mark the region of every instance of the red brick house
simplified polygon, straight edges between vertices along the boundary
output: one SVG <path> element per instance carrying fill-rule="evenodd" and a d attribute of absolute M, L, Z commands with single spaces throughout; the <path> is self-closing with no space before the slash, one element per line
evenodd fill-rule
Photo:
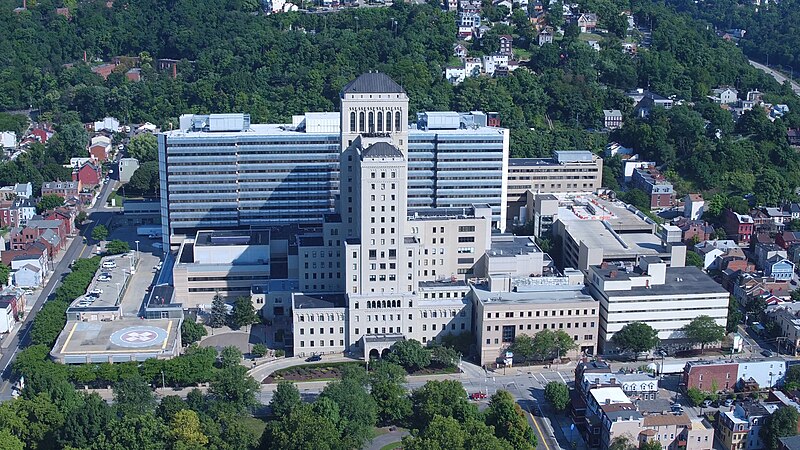
<path fill-rule="evenodd" d="M 73 235 L 75 232 L 75 219 L 76 215 L 73 209 L 61 207 L 54 210 L 45 212 L 42 216 L 44 220 L 61 220 L 64 224 L 64 229 L 67 235 Z"/>
<path fill-rule="evenodd" d="M 704 391 L 712 391 L 714 385 L 717 390 L 733 390 L 737 384 L 738 378 L 738 363 L 718 363 L 698 361 L 696 362 L 688 362 L 684 369 L 682 381 L 684 390 L 694 388 Z"/>
<path fill-rule="evenodd" d="M 15 258 L 22 256 L 33 256 L 40 261 L 43 267 L 47 267 L 46 265 L 49 261 L 48 251 L 46 246 L 40 243 L 34 243 L 24 249 L 18 250 L 13 249 L 4 251 L 0 254 L 0 259 L 2 263 L 10 267 L 12 262 Z"/>
<path fill-rule="evenodd" d="M 39 128 L 34 128 L 31 132 L 30 134 L 35 137 L 36 140 L 44 145 L 47 141 L 49 136 L 47 132 L 43 129 Z"/>
<path fill-rule="evenodd" d="M 72 173 L 72 181 L 79 181 L 83 187 L 92 188 L 100 184 L 102 177 L 101 167 L 91 162 L 88 162 L 83 164 L 80 168 L 74 169 Z"/>
<path fill-rule="evenodd" d="M 65 201 L 71 198 L 80 198 L 80 194 L 82 186 L 80 181 L 70 181 L 68 182 L 55 181 L 43 183 L 41 191 L 42 195 L 56 195 L 65 199 Z"/>
<path fill-rule="evenodd" d="M 110 151 L 110 144 L 102 143 L 103 142 L 92 144 L 89 148 L 89 155 L 98 161 L 102 162 L 108 160 L 108 156 Z"/>
<path fill-rule="evenodd" d="M 24 313 L 26 301 L 24 291 L 18 289 L 8 288 L 0 292 L 0 302 L 4 301 L 10 303 L 11 305 L 14 317 L 17 321 L 21 320 L 21 313 Z"/>
<path fill-rule="evenodd" d="M 751 216 L 739 214 L 727 208 L 724 215 L 724 226 L 728 238 L 734 240 L 741 245 L 742 244 L 749 244 L 750 239 L 754 231 L 754 224 Z"/>
<path fill-rule="evenodd" d="M 788 250 L 793 244 L 800 243 L 800 232 L 784 231 L 784 232 L 777 234 L 775 238 L 775 243 L 783 248 Z"/>
<path fill-rule="evenodd" d="M 91 68 L 92 72 L 101 76 L 105 81 L 113 71 L 116 66 L 112 64 L 102 64 Z"/>

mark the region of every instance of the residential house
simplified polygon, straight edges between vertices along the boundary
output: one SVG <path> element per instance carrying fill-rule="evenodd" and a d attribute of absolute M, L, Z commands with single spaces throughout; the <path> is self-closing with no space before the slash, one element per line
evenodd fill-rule
<path fill-rule="evenodd" d="M 30 199 L 24 198 L 18 198 L 13 201 L 11 207 L 11 215 L 15 218 L 11 220 L 16 222 L 18 226 L 22 226 L 36 214 L 36 206 Z"/>
<path fill-rule="evenodd" d="M 795 265 L 787 259 L 778 255 L 774 255 L 767 260 L 764 271 L 766 276 L 774 278 L 777 281 L 788 281 L 793 278 Z"/>
<path fill-rule="evenodd" d="M 715 392 L 720 391 L 731 391 L 735 389 L 739 367 L 738 363 L 731 361 L 709 362 L 711 361 L 690 361 L 685 365 L 682 377 L 682 387 L 687 390 L 693 388 L 703 391 Z"/>
<path fill-rule="evenodd" d="M 0 333 L 6 333 L 12 330 L 13 327 L 16 322 L 14 319 L 13 308 L 10 302 L 6 301 L 0 301 Z"/>
<path fill-rule="evenodd" d="M 89 155 L 98 161 L 102 162 L 108 160 L 109 155 L 111 151 L 111 140 L 104 136 L 95 136 L 92 141 L 89 147 Z"/>
<path fill-rule="evenodd" d="M 656 413 L 644 415 L 642 429 L 638 435 L 633 437 L 640 446 L 646 442 L 658 442 L 664 449 L 710 450 L 714 447 L 714 430 L 709 422 L 701 418 L 692 419 L 685 413 Z"/>
<path fill-rule="evenodd" d="M 627 156 L 631 156 L 634 154 L 634 150 L 631 148 L 627 148 L 616 142 L 612 142 L 607 144 L 604 151 L 604 156 L 608 158 L 614 157 L 618 154 L 622 157 Z"/>
<path fill-rule="evenodd" d="M 458 38 L 465 41 L 471 41 L 473 37 L 473 28 L 471 27 L 465 27 L 459 26 L 458 31 Z"/>
<path fill-rule="evenodd" d="M 129 81 L 133 82 L 137 82 L 141 81 L 142 77 L 141 72 L 142 68 L 132 68 L 125 72 L 126 77 Z"/>
<path fill-rule="evenodd" d="M 459 13 L 459 19 L 458 23 L 459 27 L 464 27 L 472 29 L 472 28 L 476 28 L 481 26 L 481 18 L 480 13 L 474 12 L 465 12 L 463 11 Z"/>
<path fill-rule="evenodd" d="M 56 195 L 67 200 L 71 198 L 79 198 L 81 191 L 81 181 L 70 181 L 68 182 L 54 181 L 52 182 L 47 182 L 42 184 L 42 195 Z"/>
<path fill-rule="evenodd" d="M 4 131 L 0 133 L 0 149 L 15 149 L 17 146 L 17 139 L 16 132 L 10 131 Z"/>
<path fill-rule="evenodd" d="M 552 44 L 554 35 L 554 31 L 552 27 L 547 26 L 540 32 L 537 38 L 538 44 L 540 47 L 546 44 Z M 800 135 L 798 138 L 798 142 L 800 142 Z"/>
<path fill-rule="evenodd" d="M 706 240 L 695 245 L 694 250 L 704 259 L 704 269 L 709 270 L 719 269 L 719 259 L 725 255 L 730 251 L 735 249 L 741 252 L 741 250 L 737 244 L 737 243 L 731 240 Z M 743 251 L 740 255 L 744 256 Z"/>
<path fill-rule="evenodd" d="M 26 295 L 24 291 L 13 287 L 8 286 L 1 291 L 0 292 L 0 301 L 6 301 L 11 304 L 13 313 L 14 320 L 18 321 L 22 320 L 26 306 Z"/>
<path fill-rule="evenodd" d="M 499 35 L 499 54 L 508 56 L 510 59 L 513 55 L 513 37 L 510 35 Z"/>
<path fill-rule="evenodd" d="M 652 92 L 648 91 L 643 91 L 641 98 L 636 105 L 634 111 L 637 116 L 641 118 L 646 118 L 654 108 L 659 107 L 666 109 L 670 109 L 673 105 L 674 101 Z"/>
<path fill-rule="evenodd" d="M 770 277 L 758 276 L 752 273 L 741 273 L 738 278 L 737 282 L 733 284 L 732 295 L 744 309 L 752 300 L 762 300 L 769 304 L 776 304 L 785 301 L 789 299 L 792 287 L 787 281 L 777 281 Z"/>
<path fill-rule="evenodd" d="M 448 11 L 454 12 L 457 11 L 458 7 L 458 1 L 456 0 L 446 0 L 448 1 L 444 2 L 443 7 Z"/>
<path fill-rule="evenodd" d="M 76 213 L 74 209 L 65 207 L 61 207 L 50 211 L 43 212 L 42 219 L 50 221 L 54 220 L 58 220 L 62 221 L 66 235 L 71 236 L 76 233 L 75 224 Z"/>
<path fill-rule="evenodd" d="M 492 2 L 493 6 L 497 7 L 504 6 L 508 9 L 509 13 L 509 16 L 513 9 L 513 2 L 510 0 L 495 0 Z"/>
<path fill-rule="evenodd" d="M 787 139 L 790 145 L 795 146 L 800 146 L 800 129 L 788 129 L 787 132 Z"/>
<path fill-rule="evenodd" d="M 72 171 L 72 181 L 79 181 L 83 187 L 92 188 L 99 185 L 103 178 L 101 167 L 92 162 L 88 162 L 77 168 Z"/>
<path fill-rule="evenodd" d="M 772 243 L 760 243 L 755 245 L 754 250 L 756 266 L 759 270 L 766 270 L 768 260 L 777 255 L 781 259 L 785 259 L 787 256 L 787 252 L 783 248 L 776 244 Z"/>
<path fill-rule="evenodd" d="M 95 66 L 91 67 L 91 71 L 96 74 L 100 76 L 105 80 L 107 80 L 108 76 L 112 73 L 116 65 L 112 64 L 104 63 L 106 64 L 102 64 Z"/>
<path fill-rule="evenodd" d="M 49 269 L 50 259 L 47 251 L 47 247 L 43 244 L 36 242 L 23 249 L 11 249 L 0 252 L 0 258 L 3 264 L 9 266 L 13 266 L 13 261 L 17 260 L 22 261 L 31 262 L 36 261 L 39 267 L 45 268 L 45 276 Z"/>
<path fill-rule="evenodd" d="M 714 238 L 715 234 L 715 230 L 713 226 L 707 222 L 700 220 L 689 220 L 685 218 L 681 218 L 684 220 L 680 220 L 674 224 L 681 230 L 681 241 L 685 243 L 698 242 L 703 242 Z"/>
<path fill-rule="evenodd" d="M 736 404 L 730 411 L 720 411 L 717 423 L 717 436 L 725 449 L 737 449 L 758 450 L 764 448 L 764 443 L 759 434 L 761 426 L 765 419 L 778 408 L 774 405 L 769 405 L 756 401 L 750 400 Z"/>
<path fill-rule="evenodd" d="M 27 264 L 12 273 L 14 286 L 21 288 L 36 288 L 42 285 L 43 279 L 42 269 L 31 264 Z"/>
<path fill-rule="evenodd" d="M 33 189 L 32 185 L 29 181 L 28 183 L 18 183 L 14 185 L 14 194 L 16 198 L 25 199 L 30 199 L 33 194 Z"/>
<path fill-rule="evenodd" d="M 462 82 L 466 79 L 466 71 L 464 66 L 449 66 L 445 68 L 445 79 L 454 85 L 460 84 Z"/>
<path fill-rule="evenodd" d="M 37 127 L 32 130 L 30 134 L 34 139 L 40 143 L 45 144 L 51 135 L 48 131 L 42 128 Z"/>
<path fill-rule="evenodd" d="M 133 174 L 139 167 L 139 161 L 135 158 L 120 158 L 119 160 L 117 174 L 118 174 L 118 178 L 121 183 L 125 183 L 129 182 Z"/>
<path fill-rule="evenodd" d="M 738 92 L 735 88 L 727 86 L 711 90 L 713 94 L 710 98 L 717 103 L 722 104 L 732 104 L 738 102 Z"/>
<path fill-rule="evenodd" d="M 620 110 L 615 109 L 613 110 L 603 110 L 604 118 L 604 127 L 611 130 L 622 127 L 623 121 L 623 116 Z"/>
<path fill-rule="evenodd" d="M 705 202 L 701 194 L 687 194 L 684 200 L 684 217 L 688 218 L 691 220 L 697 220 L 701 218 L 704 212 Z"/>
<path fill-rule="evenodd" d="M 467 47 L 460 43 L 456 43 L 455 45 L 454 43 L 454 49 L 453 53 L 455 57 L 462 58 L 466 58 L 468 54 L 468 52 Z"/>
<path fill-rule="evenodd" d="M 794 355 L 800 354 L 800 303 L 783 303 L 769 306 L 766 308 L 766 315 L 772 322 L 776 324 L 780 331 L 781 338 L 776 341 L 780 346 L 783 353 Z"/>
<path fill-rule="evenodd" d="M 593 32 L 597 25 L 597 15 L 593 13 L 583 13 L 577 16 L 576 23 L 582 33 L 589 33 Z"/>
<path fill-rule="evenodd" d="M 784 249 L 788 249 L 792 245 L 800 243 L 800 232 L 790 231 L 783 231 L 782 233 L 778 233 L 775 237 L 775 243 Z"/>
<path fill-rule="evenodd" d="M 110 132 L 118 132 L 120 129 L 120 122 L 116 118 L 110 117 L 105 117 L 103 120 L 94 122 L 93 124 L 93 128 L 95 132 L 99 132 L 103 131 Z"/>
<path fill-rule="evenodd" d="M 727 236 L 741 245 L 744 244 L 749 244 L 750 239 L 754 231 L 754 224 L 751 216 L 737 213 L 727 208 L 724 214 L 724 226 Z"/>
<path fill-rule="evenodd" d="M 672 184 L 662 175 L 658 169 L 653 166 L 643 168 L 634 169 L 631 180 L 633 186 L 642 190 L 650 196 L 650 205 L 651 209 L 662 208 L 672 205 L 674 192 Z"/>
<path fill-rule="evenodd" d="M 790 245 L 787 251 L 787 259 L 788 259 L 797 265 L 800 261 L 800 243 L 795 243 Z"/>

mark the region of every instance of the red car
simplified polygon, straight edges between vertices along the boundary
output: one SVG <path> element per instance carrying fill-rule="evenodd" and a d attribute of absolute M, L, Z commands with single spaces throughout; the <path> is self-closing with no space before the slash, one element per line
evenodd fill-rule
<path fill-rule="evenodd" d="M 485 399 L 487 396 L 485 393 L 481 392 L 477 392 L 470 394 L 470 399 L 475 400 Z"/>

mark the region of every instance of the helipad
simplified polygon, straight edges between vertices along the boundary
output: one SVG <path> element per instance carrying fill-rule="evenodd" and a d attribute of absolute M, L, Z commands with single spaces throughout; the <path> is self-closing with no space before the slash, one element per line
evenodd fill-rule
<path fill-rule="evenodd" d="M 167 338 L 167 331 L 161 328 L 150 326 L 133 326 L 116 331 L 109 337 L 112 344 L 122 347 L 135 348 L 139 348 L 148 347 L 162 343 Z"/>
<path fill-rule="evenodd" d="M 110 321 L 81 321 L 69 320 L 56 342 L 51 352 L 51 356 L 54 360 L 68 364 L 85 363 L 140 361 L 150 358 L 169 359 L 179 354 L 181 345 L 180 340 L 180 329 L 181 319 L 161 319 L 143 320 L 136 317 Z"/>

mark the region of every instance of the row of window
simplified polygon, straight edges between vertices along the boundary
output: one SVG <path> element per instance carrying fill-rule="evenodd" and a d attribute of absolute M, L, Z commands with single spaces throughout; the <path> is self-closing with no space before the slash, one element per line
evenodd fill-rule
<path fill-rule="evenodd" d="M 319 327 L 318 330 L 319 330 L 318 334 L 322 335 L 325 334 L 325 328 L 323 327 Z M 314 335 L 315 333 L 315 329 L 313 328 L 308 328 L 309 333 L 310 335 Z M 300 335 L 304 335 L 306 329 L 300 327 L 299 332 Z M 332 326 L 329 329 L 329 334 L 335 334 L 335 330 Z M 339 334 L 343 334 L 344 332 L 344 327 L 339 327 Z"/>
<path fill-rule="evenodd" d="M 558 310 L 558 315 L 556 310 L 550 311 L 535 311 L 535 317 L 540 317 L 540 312 L 545 317 L 565 316 L 565 311 L 567 316 L 573 316 L 573 310 L 568 310 Z M 504 313 L 504 318 L 523 317 L 533 317 L 534 315 L 532 311 L 520 311 L 516 316 L 514 312 L 509 311 Z M 590 310 L 592 315 L 596 314 L 596 309 L 583 309 L 583 315 L 588 315 Z M 500 318 L 501 316 L 500 312 L 494 312 L 494 318 Z M 579 309 L 574 310 L 574 315 L 581 315 L 581 310 Z M 488 311 L 487 316 L 488 320 L 492 318 L 492 313 Z"/>
<path fill-rule="evenodd" d="M 325 341 L 323 340 L 319 340 L 319 347 L 324 347 L 325 345 Z M 306 342 L 301 340 L 299 343 L 301 348 L 305 347 Z M 311 340 L 313 341 L 309 341 L 309 346 L 311 347 L 315 347 L 315 341 Z M 344 346 L 344 340 L 340 339 L 339 342 L 339 346 L 342 347 Z M 335 345 L 333 340 L 329 340 L 329 346 L 332 347 Z"/>
<path fill-rule="evenodd" d="M 540 324 L 538 323 L 533 324 L 527 323 L 527 330 L 540 330 Z M 557 327 L 555 323 L 549 324 L 550 329 L 564 329 L 564 323 L 560 322 Z M 583 322 L 583 328 L 595 328 L 595 322 Z M 571 330 L 572 326 L 572 322 L 566 322 L 566 328 Z M 548 323 L 543 323 L 545 324 L 541 324 L 541 329 L 548 329 Z M 489 325 L 485 328 L 487 332 L 491 332 L 493 327 Z M 581 323 L 576 321 L 574 324 L 574 328 L 579 328 Z M 522 324 L 518 324 L 519 330 L 524 330 L 524 325 Z M 500 331 L 499 326 L 494 326 L 494 331 Z M 503 327 L 513 327 L 513 325 L 508 326 Z"/>
<path fill-rule="evenodd" d="M 384 122 L 384 113 L 378 110 L 377 115 L 371 111 L 366 114 L 362 111 L 358 113 L 358 121 L 356 121 L 356 112 L 350 112 L 350 132 L 354 133 L 358 132 L 363 133 L 368 133 L 383 132 L 385 123 L 385 132 L 392 132 L 392 114 L 390 110 L 386 112 Z M 401 131 L 401 112 L 397 110 L 394 114 L 394 128 L 397 132 Z"/>

